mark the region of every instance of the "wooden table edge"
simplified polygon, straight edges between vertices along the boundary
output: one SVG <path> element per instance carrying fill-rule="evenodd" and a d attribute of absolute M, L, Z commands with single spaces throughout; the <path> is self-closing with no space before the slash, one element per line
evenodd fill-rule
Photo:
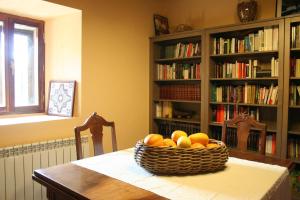
<path fill-rule="evenodd" d="M 89 199 L 75 192 L 64 185 L 62 184 L 60 184 L 51 179 L 38 173 L 39 169 L 36 170 L 34 170 L 34 172 L 32 175 L 32 179 L 39 183 L 47 188 L 47 190 L 49 189 L 52 191 L 53 191 L 57 192 L 63 196 L 65 196 L 69 198 L 67 199 L 74 200 L 87 200 Z M 63 164 L 66 165 L 75 165 L 70 163 L 69 163 L 67 164 Z M 47 191 L 47 195 L 51 195 L 51 194 Z"/>
<path fill-rule="evenodd" d="M 68 166 L 72 168 L 71 171 L 75 168 L 78 168 L 80 171 L 83 170 L 89 173 L 95 173 L 95 175 L 108 178 L 113 180 L 118 185 L 124 185 L 122 184 L 128 185 L 128 187 L 133 189 L 136 193 L 142 193 L 144 197 L 141 199 L 138 195 L 136 199 L 166 200 L 166 198 L 159 195 L 155 193 L 136 186 L 130 184 L 112 177 L 106 175 L 75 164 L 71 163 L 64 164 L 55 166 L 44 169 L 40 169 L 34 170 L 34 173 L 32 175 L 32 179 L 36 181 L 41 184 L 47 188 L 47 196 L 49 200 L 56 199 L 85 200 L 89 199 L 89 197 L 79 191 L 77 191 L 71 187 L 70 188 L 64 184 L 62 180 L 55 180 L 50 177 L 51 171 L 55 170 L 55 167 L 59 168 L 63 167 L 68 168 Z M 128 191 L 127 187 L 124 191 Z M 100 182 L 102 180 L 98 177 Z M 94 197 L 91 199 L 95 199 Z M 48 169 L 48 174 L 47 172 Z"/>

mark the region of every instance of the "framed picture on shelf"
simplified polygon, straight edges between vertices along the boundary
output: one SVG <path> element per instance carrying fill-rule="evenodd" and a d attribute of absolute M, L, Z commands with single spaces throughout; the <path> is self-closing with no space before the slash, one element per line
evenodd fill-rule
<path fill-rule="evenodd" d="M 285 16 L 289 15 L 298 14 L 300 13 L 300 1 L 298 0 L 276 0 L 276 13 L 275 13 L 277 17 Z"/>
<path fill-rule="evenodd" d="M 154 25 L 155 31 L 155 35 L 169 34 L 169 31 L 168 18 L 165 17 L 160 15 L 155 14 L 153 20 L 154 18 Z"/>
<path fill-rule="evenodd" d="M 73 116 L 74 98 L 76 83 L 77 82 L 73 80 L 71 81 L 65 81 L 51 80 L 49 86 L 49 90 L 48 105 L 47 114 L 50 115 L 64 116 L 69 117 Z"/>

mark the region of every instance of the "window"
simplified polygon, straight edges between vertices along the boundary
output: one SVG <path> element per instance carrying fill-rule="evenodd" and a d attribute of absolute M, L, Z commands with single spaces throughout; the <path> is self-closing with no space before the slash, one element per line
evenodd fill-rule
<path fill-rule="evenodd" d="M 17 113 L 29 113 L 44 112 L 45 108 L 44 104 L 45 100 L 44 87 L 45 83 L 44 66 L 45 55 L 44 44 L 44 22 L 42 21 L 1 13 L 0 14 L 0 114 Z"/>

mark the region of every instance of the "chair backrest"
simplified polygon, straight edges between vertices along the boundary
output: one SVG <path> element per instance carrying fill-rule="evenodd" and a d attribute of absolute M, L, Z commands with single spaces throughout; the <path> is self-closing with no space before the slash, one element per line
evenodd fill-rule
<path fill-rule="evenodd" d="M 248 138 L 250 133 L 250 129 L 253 128 L 253 129 L 258 131 L 259 133 L 259 151 L 261 154 L 265 154 L 266 134 L 266 124 L 258 122 L 250 116 L 246 114 L 243 113 L 238 115 L 234 118 L 230 120 L 224 121 L 222 129 L 222 141 L 225 143 L 227 135 L 227 127 L 236 127 L 237 129 L 237 148 L 241 151 L 247 151 L 247 146 Z"/>
<path fill-rule="evenodd" d="M 86 130 L 89 129 L 91 134 L 93 143 L 94 151 L 94 155 L 99 155 L 104 153 L 103 150 L 103 126 L 107 126 L 111 127 L 112 147 L 113 151 L 117 151 L 117 143 L 115 129 L 115 124 L 113 121 L 111 122 L 106 121 L 103 117 L 100 116 L 95 112 L 87 118 L 83 125 L 75 127 L 74 129 L 75 133 L 76 147 L 77 159 L 81 159 L 83 158 L 82 153 L 81 136 L 81 132 Z"/>

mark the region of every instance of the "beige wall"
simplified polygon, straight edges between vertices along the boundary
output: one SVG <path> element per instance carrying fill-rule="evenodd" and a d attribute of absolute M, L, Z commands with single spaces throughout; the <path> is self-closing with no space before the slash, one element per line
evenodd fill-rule
<path fill-rule="evenodd" d="M 56 121 L 33 124 L 0 127 L 0 146 L 5 146 L 73 135 L 73 127 L 87 117 L 91 112 L 96 111 L 108 119 L 116 122 L 118 145 L 120 149 L 130 147 L 148 132 L 149 78 L 149 48 L 148 37 L 153 35 L 153 23 L 152 19 L 153 13 L 159 13 L 168 17 L 171 26 L 186 22 L 196 27 L 211 27 L 219 25 L 232 24 L 237 22 L 236 9 L 236 0 L 184 0 L 98 0 L 52 0 L 50 1 L 82 10 L 82 55 L 81 78 L 81 109 L 80 116 L 66 121 Z M 259 18 L 267 18 L 274 16 L 274 0 L 259 0 Z M 62 64 L 59 60 L 48 65 L 58 68 Z"/>
<path fill-rule="evenodd" d="M 148 97 L 149 80 L 148 75 L 149 51 L 148 37 L 152 35 L 153 28 L 152 15 L 156 10 L 155 1 L 149 0 L 144 1 L 136 0 L 121 1 L 117 0 L 105 1 L 98 0 L 80 1 L 60 1 L 55 0 L 54 2 L 77 8 L 82 10 L 83 41 L 82 56 L 82 118 L 87 117 L 91 112 L 96 111 L 107 119 L 115 121 L 117 134 L 118 145 L 119 149 L 131 147 L 135 142 L 146 134 L 148 130 Z"/>
<path fill-rule="evenodd" d="M 176 0 L 162 0 L 162 14 L 168 17 L 171 31 L 179 24 L 188 24 L 195 28 L 206 28 L 224 25 L 239 23 L 237 12 L 237 4 L 240 0 Z M 257 19 L 264 19 L 271 18 L 275 17 L 275 0 L 257 0 L 258 8 Z"/>
<path fill-rule="evenodd" d="M 80 114 L 82 102 L 81 101 L 81 62 L 82 28 L 82 18 L 81 13 L 79 10 L 78 13 L 70 14 L 49 19 L 45 20 L 45 49 L 46 53 L 45 62 L 46 78 L 45 76 L 46 88 L 46 101 L 48 98 L 48 92 L 49 84 L 48 84 L 50 80 L 76 80 L 76 96 L 74 106 L 74 116 L 78 117 Z"/>

